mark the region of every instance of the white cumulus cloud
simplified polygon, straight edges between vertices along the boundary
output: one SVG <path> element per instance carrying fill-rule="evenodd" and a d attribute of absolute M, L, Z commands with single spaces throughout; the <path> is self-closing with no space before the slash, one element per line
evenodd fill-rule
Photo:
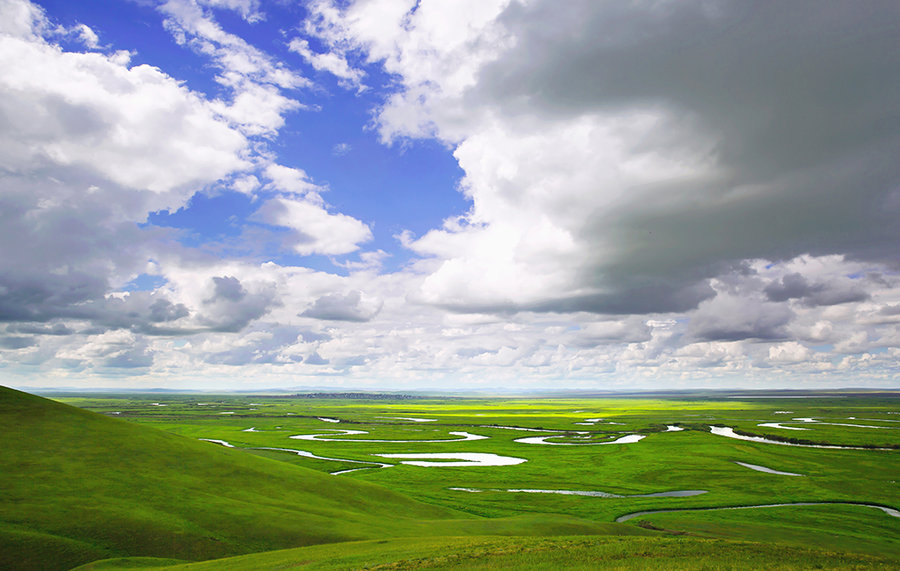
<path fill-rule="evenodd" d="M 371 240 L 372 234 L 368 226 L 362 222 L 348 215 L 337 213 L 329 213 L 321 204 L 286 198 L 275 198 L 268 201 L 257 211 L 256 218 L 269 224 L 286 228 L 292 231 L 290 245 L 297 253 L 305 255 L 314 254 L 339 255 L 356 251 L 361 243 Z"/>

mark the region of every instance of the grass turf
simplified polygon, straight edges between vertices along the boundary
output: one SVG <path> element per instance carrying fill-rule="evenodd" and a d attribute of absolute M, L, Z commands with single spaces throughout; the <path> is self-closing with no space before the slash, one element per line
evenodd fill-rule
<path fill-rule="evenodd" d="M 403 401 L 174 395 L 72 396 L 64 400 L 115 417 L 102 419 L 110 434 L 58 451 L 78 435 L 77 424 L 88 418 L 59 410 L 39 422 L 25 409 L 14 434 L 38 433 L 0 458 L 6 461 L 26 459 L 25 447 L 52 453 L 43 474 L 55 495 L 42 504 L 44 518 L 12 509 L 0 513 L 0 557 L 11 549 L 46 547 L 44 561 L 147 555 L 194 560 L 298 545 L 337 542 L 287 554 L 286 567 L 307 561 L 315 568 L 350 568 L 371 555 L 375 565 L 439 568 L 530 568 L 577 567 L 636 568 L 646 560 L 648 568 L 866 568 L 897 564 L 897 520 L 877 510 L 840 506 L 655 514 L 621 524 L 612 523 L 616 516 L 635 511 L 803 501 L 856 501 L 898 506 L 896 475 L 900 470 L 896 451 L 821 450 L 737 441 L 709 434 L 709 424 L 725 425 L 773 436 L 784 436 L 784 430 L 756 425 L 776 421 L 811 428 L 817 440 L 837 444 L 898 444 L 897 406 L 888 398 L 775 400 L 667 399 L 443 399 Z M 483 452 L 527 458 L 527 463 L 504 467 L 425 468 L 401 465 L 329 477 L 328 472 L 362 465 L 313 459 L 280 452 L 227 449 L 197 438 L 223 439 L 242 449 L 262 446 L 301 449 L 326 457 L 379 462 L 374 453 Z M 596 442 L 637 431 L 647 436 L 636 445 L 552 446 L 519 443 L 514 440 L 539 433 L 507 430 L 501 425 L 569 431 L 568 443 L 583 435 Z M 79 483 L 82 497 L 99 501 L 95 528 L 53 528 L 80 504 L 59 491 L 80 474 L 97 481 L 94 487 Z M 709 493 L 687 498 L 607 498 L 507 492 L 523 488 L 605 491 L 624 495 L 699 488 Z M 292 434 L 326 434 L 336 428 L 368 431 L 333 442 L 289 439 Z M 736 465 L 736 460 L 804 474 L 801 478 L 764 474 Z M 275 566 L 272 552 L 214 565 Z M 810 417 L 826 422 L 878 425 L 880 429 L 790 423 L 791 417 Z M 429 443 L 424 440 L 451 439 L 450 431 L 465 431 L 491 437 L 483 441 Z M 22 466 L 22 495 L 42 490 L 26 481 L 34 466 Z M 116 558 L 96 565 L 149 565 L 154 561 Z M 156 430 L 123 434 L 121 426 L 144 429 L 138 424 L 165 430 L 169 441 Z M 4 408 L 0 393 L 0 416 L 14 420 L 16 406 Z M 125 439 L 142 449 L 116 453 Z M 360 439 L 411 440 L 415 442 L 367 443 Z M 165 500 L 180 499 L 188 491 L 184 506 L 165 505 Z M 662 433 L 673 422 L 689 430 Z M 162 545 L 185 535 L 191 539 L 179 545 Z M 419 423 L 399 417 L 431 418 L 435 422 Z M 456 487 L 483 489 L 476 494 L 450 489 Z M 137 470 L 119 469 L 122 457 Z M 109 536 L 124 521 L 122 537 Z M 379 555 L 381 548 L 395 550 L 395 556 Z M 97 430 L 95 414 L 87 424 Z M 135 529 L 147 536 L 134 540 Z M 158 493 L 146 492 L 152 481 Z M 264 520 L 267 530 L 253 529 Z"/>
<path fill-rule="evenodd" d="M 758 543 L 703 539 L 692 537 L 660 538 L 559 537 L 551 538 L 516 537 L 445 537 L 441 538 L 398 539 L 307 547 L 190 564 L 163 565 L 146 569 L 154 571 L 263 571 L 299 568 L 326 571 L 360 569 L 379 570 L 398 569 L 496 569 L 535 570 L 560 569 L 694 570 L 807 569 L 895 569 L 894 562 L 878 557 Z M 112 561 L 77 569 L 81 571 L 93 570 L 117 571 L 131 568 L 128 561 Z"/>

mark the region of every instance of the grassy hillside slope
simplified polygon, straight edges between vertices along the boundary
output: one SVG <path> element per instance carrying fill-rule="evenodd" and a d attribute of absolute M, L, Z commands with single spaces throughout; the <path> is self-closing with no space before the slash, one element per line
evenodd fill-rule
<path fill-rule="evenodd" d="M 401 537 L 490 535 L 645 535 L 657 533 L 622 524 L 592 522 L 565 515 L 530 515 L 487 519 L 423 503 L 374 484 L 328 474 L 119 420 L 0 386 L 0 503 L 0 570 L 66 569 L 100 559 L 146 557 L 194 561 L 315 544 Z"/>
<path fill-rule="evenodd" d="M 322 571 L 365 569 L 467 569 L 545 570 L 549 569 L 660 570 L 724 570 L 743 571 L 750 569 L 779 570 L 808 569 L 896 569 L 895 561 L 859 554 L 851 554 L 757 543 L 704 539 L 693 537 L 582 537 L 545 538 L 523 537 L 456 537 L 384 540 L 313 546 L 189 564 L 169 564 L 147 560 L 109 560 L 87 565 L 74 571 L 124 571 L 138 569 L 146 571 L 263 571 L 299 568 Z"/>
<path fill-rule="evenodd" d="M 408 526 L 420 527 L 421 521 L 455 516 L 450 510 L 422 504 L 378 486 L 335 477 L 114 419 L 0 386 L 0 491 L 0 569 L 64 569 L 100 558 L 141 555 L 195 560 L 312 544 L 406 534 Z"/>
<path fill-rule="evenodd" d="M 238 416 L 236 403 L 224 398 L 217 405 L 128 398 L 129 402 L 102 403 L 104 412 L 125 411 L 113 418 L 0 387 L 0 419 L 5 429 L 0 438 L 0 569 L 92 569 L 241 570 L 303 567 L 312 569 L 503 568 L 702 569 L 897 568 L 896 518 L 870 508 L 842 505 L 730 511 L 652 513 L 625 523 L 611 523 L 614 516 L 641 509 L 665 509 L 799 500 L 896 501 L 895 488 L 882 486 L 896 474 L 894 452 L 797 449 L 731 441 L 702 432 L 652 433 L 637 446 L 551 448 L 514 442 L 521 434 L 480 425 L 492 416 L 466 414 L 464 424 L 433 421 L 428 427 L 392 418 L 389 411 L 368 410 L 361 419 L 329 410 L 334 405 L 254 405 Z M 286 445 L 288 435 L 322 431 L 323 417 L 340 416 L 346 424 L 396 442 L 304 441 L 303 446 L 323 455 L 371 460 L 372 451 L 456 451 L 458 444 L 427 441 L 450 430 L 471 430 L 492 436 L 471 450 L 526 457 L 530 462 L 505 469 L 446 467 L 436 470 L 405 466 L 333 476 L 304 467 L 305 457 L 272 453 L 280 462 L 248 450 L 229 449 L 197 438 L 221 438 L 242 447 Z M 685 498 L 600 498 L 553 494 L 511 494 L 512 488 L 605 490 L 626 494 L 698 487 L 699 482 L 708 494 Z M 738 459 L 805 473 L 803 478 L 772 477 L 733 464 Z M 581 419 L 547 410 L 542 421 L 523 414 L 507 423 L 560 423 L 565 429 Z M 617 431 L 666 424 L 674 413 L 668 409 L 630 427 L 628 417 L 614 423 Z M 479 493 L 464 492 L 459 486 L 485 490 Z M 403 409 L 403 416 L 429 416 Z M 319 469 L 340 469 L 338 461 Z M 120 420 L 127 415 L 141 423 Z"/>

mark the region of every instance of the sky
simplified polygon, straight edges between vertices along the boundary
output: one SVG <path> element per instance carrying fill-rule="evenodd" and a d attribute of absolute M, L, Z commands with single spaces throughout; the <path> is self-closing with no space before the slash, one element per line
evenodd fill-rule
<path fill-rule="evenodd" d="M 900 387 L 900 9 L 895 1 L 579 0 L 105 0 L 0 0 L 0 383 L 20 387 L 248 390 L 308 388 L 453 391 Z"/>

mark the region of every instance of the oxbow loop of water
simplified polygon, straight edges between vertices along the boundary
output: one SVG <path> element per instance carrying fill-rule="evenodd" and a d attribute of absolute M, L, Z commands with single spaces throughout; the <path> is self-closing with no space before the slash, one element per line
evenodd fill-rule
<path fill-rule="evenodd" d="M 828 449 L 861 450 L 892 450 L 889 448 L 872 448 L 847 446 L 831 445 L 803 444 L 780 441 L 757 436 L 749 436 L 736 433 L 733 428 L 721 426 L 713 426 L 709 428 L 712 434 L 746 441 L 796 447 Z"/>
<path fill-rule="evenodd" d="M 858 506 L 878 509 L 884 512 L 890 516 L 900 518 L 900 511 L 890 507 L 873 504 L 858 503 L 850 502 L 797 502 L 795 503 L 786 503 L 722 507 L 700 508 L 668 509 L 635 512 L 619 516 L 615 521 L 621 523 L 640 516 L 662 513 L 682 512 L 691 511 L 706 511 L 771 508 L 794 506 L 840 505 Z"/>
<path fill-rule="evenodd" d="M 479 466 L 507 466 L 525 463 L 527 459 L 499 455 L 488 453 L 405 453 L 401 454 L 372 454 L 376 456 L 393 459 L 401 459 L 401 464 L 425 467 L 456 467 Z"/>
<path fill-rule="evenodd" d="M 743 462 L 735 461 L 735 464 L 757 471 L 776 475 L 793 476 L 806 476 L 803 474 L 781 471 L 776 470 L 762 466 Z"/>
<path fill-rule="evenodd" d="M 628 494 L 624 495 L 601 491 L 581 490 L 560 490 L 538 489 L 483 489 L 454 487 L 450 487 L 449 490 L 469 492 L 471 493 L 490 492 L 526 493 L 567 495 L 591 497 L 610 498 L 644 498 L 667 497 L 690 497 L 708 493 L 708 490 L 680 490 L 665 492 L 657 492 L 645 494 Z"/>
<path fill-rule="evenodd" d="M 577 443 L 563 442 L 549 442 L 548 439 L 562 438 L 568 435 L 564 434 L 557 435 L 528 437 L 516 439 L 513 441 L 520 443 L 571 446 L 598 445 L 625 444 L 631 444 L 637 442 L 646 437 L 645 435 L 635 434 L 626 435 L 612 441 L 600 442 L 581 442 Z"/>
<path fill-rule="evenodd" d="M 842 423 L 821 421 L 810 417 L 799 417 L 792 419 L 793 423 L 797 423 L 812 424 L 830 426 L 837 426 L 872 429 L 898 429 L 900 427 L 888 426 L 865 425 L 861 424 Z M 781 429 L 786 430 L 810 430 L 809 428 L 786 426 L 787 422 L 784 421 L 780 422 L 773 422 L 761 423 L 756 426 Z M 890 420 L 870 419 L 860 419 L 858 420 L 883 422 L 894 422 Z M 857 420 L 855 417 L 849 417 L 848 420 Z"/>
<path fill-rule="evenodd" d="M 450 431 L 448 434 L 461 437 L 452 439 L 418 440 L 397 440 L 375 439 L 357 439 L 327 438 L 327 436 L 334 436 L 341 435 L 348 436 L 368 434 L 368 431 L 352 430 L 344 430 L 332 429 L 331 432 L 339 434 L 318 433 L 314 434 L 295 435 L 288 437 L 292 439 L 337 442 L 383 443 L 430 443 L 457 442 L 488 439 L 489 437 L 481 435 L 477 435 L 462 431 Z"/>

